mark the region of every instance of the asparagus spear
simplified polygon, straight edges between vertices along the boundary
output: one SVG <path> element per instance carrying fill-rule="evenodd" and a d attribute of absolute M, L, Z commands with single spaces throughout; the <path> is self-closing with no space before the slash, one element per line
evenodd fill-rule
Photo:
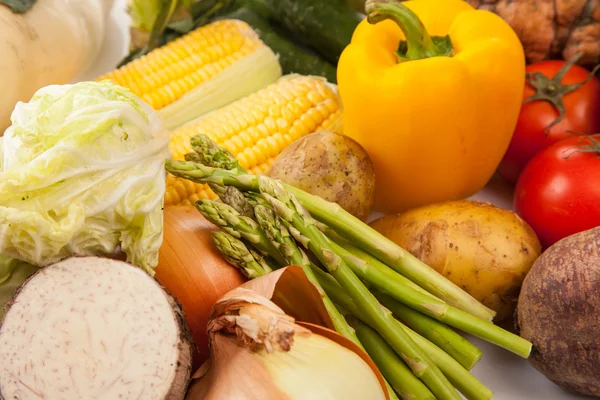
<path fill-rule="evenodd" d="M 254 206 L 254 202 L 252 202 L 247 198 L 244 195 L 240 190 L 232 186 L 227 186 L 220 197 L 224 203 L 229 205 L 239 213 L 242 215 L 255 219 Z"/>
<path fill-rule="evenodd" d="M 270 267 L 260 255 L 252 250 L 248 249 L 242 241 L 223 231 L 217 230 L 212 232 L 213 241 L 217 248 L 228 262 L 239 269 L 247 278 L 252 279 L 259 277 L 272 272 Z"/>
<path fill-rule="evenodd" d="M 377 299 L 373 296 L 342 259 L 333 251 L 332 242 L 316 227 L 313 219 L 294 197 L 287 192 L 282 184 L 264 176 L 258 178 L 260 192 L 271 205 L 279 217 L 288 222 L 296 229 L 290 232 L 298 242 L 312 251 L 326 267 L 343 288 L 351 296 L 357 307 L 363 313 L 368 315 L 376 329 L 405 361 L 416 376 L 422 380 L 439 400 L 451 399 L 460 399 L 459 395 L 439 369 L 402 329 L 396 323 L 390 312 L 386 312 L 381 308 Z"/>
<path fill-rule="evenodd" d="M 259 204 L 254 209 L 256 219 L 268 238 L 269 238 L 275 247 L 278 248 L 288 264 L 293 264 L 298 265 L 302 268 L 310 282 L 316 287 L 328 312 L 336 331 L 353 341 L 360 346 L 362 346 L 356 335 L 353 328 L 349 325 L 322 288 L 310 267 L 310 262 L 305 253 L 298 249 L 295 243 L 289 234 L 288 230 L 281 224 L 279 220 L 271 210 Z"/>
<path fill-rule="evenodd" d="M 481 350 L 446 325 L 435 320 L 381 293 L 372 290 L 372 293 L 377 297 L 381 304 L 387 308 L 400 320 L 404 322 L 407 326 L 416 331 L 443 350 L 468 370 L 472 369 L 482 357 Z"/>
<path fill-rule="evenodd" d="M 469 370 L 481 359 L 482 354 L 481 350 L 457 333 L 443 324 L 438 322 L 431 318 L 422 314 L 387 296 L 381 294 L 384 298 L 378 297 L 378 293 L 373 293 L 379 298 L 380 302 L 393 312 L 396 316 L 403 321 L 410 327 L 418 332 L 445 351 Z M 396 275 L 394 278 L 416 290 L 437 300 L 439 300 L 409 280 L 399 275 L 377 259 L 360 249 L 354 246 L 327 227 L 321 224 L 320 229 L 339 245 L 354 256 L 365 262 L 369 265 L 383 272 L 392 273 Z"/>
<path fill-rule="evenodd" d="M 285 260 L 280 253 L 266 237 L 256 222 L 250 218 L 241 215 L 231 207 L 229 205 L 208 200 L 200 200 L 195 203 L 196 207 L 204 217 L 214 224 L 220 227 L 232 236 L 238 238 L 244 238 L 254 245 L 261 253 L 271 256 L 280 264 L 284 264 Z"/>
<path fill-rule="evenodd" d="M 333 228 L 334 230 L 415 283 L 429 292 L 459 309 L 486 320 L 491 321 L 495 315 L 494 311 L 486 307 L 456 285 L 384 236 L 347 212 L 342 207 L 289 185 L 285 185 L 286 189 L 295 196 L 314 218 Z M 211 157 L 201 164 L 219 167 L 234 171 L 229 175 L 243 174 L 244 170 L 233 156 L 225 149 L 218 146 L 207 137 L 202 134 L 192 138 L 192 144 L 198 152 L 206 152 L 209 147 Z M 167 161 L 167 170 L 177 176 L 196 181 L 200 177 L 229 180 L 223 176 L 213 176 L 213 172 L 203 169 L 201 174 L 193 171 L 195 165 L 185 165 L 181 162 Z M 232 182 L 227 184 L 234 185 L 243 190 L 256 190 L 257 183 L 245 181 Z M 218 159 L 220 164 L 211 163 L 213 159 Z M 220 148 L 221 154 L 216 156 Z"/>
<path fill-rule="evenodd" d="M 228 262 L 239 269 L 247 277 L 251 279 L 261 276 L 269 272 L 267 264 L 259 254 L 249 249 L 242 241 L 223 231 L 214 231 L 212 234 L 213 240 L 217 248 Z M 342 318 L 347 327 L 346 331 L 350 333 L 350 339 L 363 349 L 365 349 L 355 333 L 354 329 L 347 324 L 346 319 Z M 398 400 L 398 399 L 393 389 L 386 380 L 386 387 L 391 400 Z M 341 316 L 340 312 L 336 308 L 334 312 Z M 416 379 L 413 374 L 413 379 Z"/>
<path fill-rule="evenodd" d="M 406 331 L 406 332 L 423 351 L 427 353 L 431 359 L 440 369 L 452 384 L 469 400 L 488 400 L 492 398 L 493 393 L 458 362 L 434 344 L 404 325 L 399 321 L 395 321 L 397 325 Z M 315 266 L 314 272 L 325 291 L 329 294 L 334 303 L 362 321 L 367 324 L 373 325 L 368 316 L 361 312 L 351 299 L 333 277 Z"/>
<path fill-rule="evenodd" d="M 332 229 L 319 221 L 318 228 L 337 244 L 356 257 L 357 257 L 376 268 L 384 271 L 388 271 L 391 269 L 376 258 L 363 250 L 355 246 Z M 422 293 L 436 299 L 441 300 L 425 290 L 410 280 L 401 275 L 396 273 L 401 281 L 405 284 Z"/>
<path fill-rule="evenodd" d="M 247 173 L 244 169 L 230 152 L 226 149 L 218 145 L 205 135 L 198 135 L 191 138 L 191 145 L 194 152 L 190 157 L 193 157 L 195 162 L 212 167 L 228 170 L 242 174 Z M 185 156 L 187 161 L 188 155 Z"/>
<path fill-rule="evenodd" d="M 391 270 L 378 268 L 353 255 L 334 242 L 332 248 L 362 280 L 367 281 L 381 292 L 418 311 L 430 317 L 511 351 L 525 358 L 529 356 L 532 346 L 530 342 L 491 323 L 473 316 L 438 299 L 424 294 L 405 284 L 398 274 Z"/>
<path fill-rule="evenodd" d="M 429 389 L 419 380 L 415 376 L 402 360 L 377 332 L 368 326 L 355 319 L 351 319 L 351 325 L 354 326 L 359 338 L 367 350 L 369 355 L 400 397 L 404 399 L 412 399 L 435 400 L 435 398 Z"/>

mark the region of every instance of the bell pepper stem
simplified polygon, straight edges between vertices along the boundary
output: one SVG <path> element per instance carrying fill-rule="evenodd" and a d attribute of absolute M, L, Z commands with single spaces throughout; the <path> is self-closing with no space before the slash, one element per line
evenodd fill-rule
<path fill-rule="evenodd" d="M 368 17 L 369 23 L 374 24 L 378 23 L 384 20 L 391 19 L 398 25 L 404 34 L 406 40 L 400 42 L 396 53 L 400 62 L 440 56 L 448 56 L 452 55 L 454 49 L 450 37 L 447 35 L 442 37 L 436 36 L 430 36 L 422 22 L 416 14 L 397 0 L 367 0 L 365 7 Z"/>

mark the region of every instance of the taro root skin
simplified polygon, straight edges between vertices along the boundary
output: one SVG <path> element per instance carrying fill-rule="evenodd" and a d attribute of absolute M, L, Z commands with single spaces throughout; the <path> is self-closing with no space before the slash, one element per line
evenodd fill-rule
<path fill-rule="evenodd" d="M 600 397 L 600 227 L 565 238 L 553 245 L 537 260 L 523 283 L 517 310 L 517 317 L 521 336 L 533 343 L 534 350 L 530 358 L 532 365 L 553 382 L 567 390 L 586 395 Z"/>
<path fill-rule="evenodd" d="M 16 294 L 0 326 L 0 399 L 37 400 L 41 399 L 64 400 L 96 399 L 101 400 L 131 399 L 158 400 L 183 400 L 190 377 L 191 369 L 191 347 L 179 308 L 170 296 L 148 275 L 140 269 L 124 262 L 94 257 L 71 258 L 40 270 L 27 281 Z"/>

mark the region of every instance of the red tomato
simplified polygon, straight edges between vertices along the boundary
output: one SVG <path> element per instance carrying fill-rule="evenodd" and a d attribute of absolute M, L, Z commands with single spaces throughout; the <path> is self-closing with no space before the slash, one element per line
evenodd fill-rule
<path fill-rule="evenodd" d="M 594 77 L 584 85 L 562 96 L 562 101 L 565 108 L 565 116 L 563 120 L 550 128 L 547 134 L 545 129 L 559 116 L 559 112 L 549 101 L 535 100 L 523 104 L 512 140 L 498 170 L 501 175 L 511 183 L 515 183 L 526 164 L 535 155 L 552 144 L 573 135 L 567 131 L 572 131 L 584 134 L 600 133 L 600 80 Z M 526 73 L 538 72 L 551 79 L 563 68 L 568 68 L 560 82 L 563 86 L 581 83 L 590 75 L 589 71 L 577 65 L 569 66 L 565 61 L 545 61 L 529 65 L 526 69 Z M 535 94 L 537 89 L 528 81 L 524 93 L 524 100 Z M 561 86 L 554 85 L 559 91 Z"/>
<path fill-rule="evenodd" d="M 530 161 L 519 178 L 515 193 L 515 210 L 535 231 L 544 247 L 548 247 L 559 240 L 571 235 L 600 225 L 600 135 L 594 135 L 589 137 L 581 136 L 564 139 L 542 151 Z"/>

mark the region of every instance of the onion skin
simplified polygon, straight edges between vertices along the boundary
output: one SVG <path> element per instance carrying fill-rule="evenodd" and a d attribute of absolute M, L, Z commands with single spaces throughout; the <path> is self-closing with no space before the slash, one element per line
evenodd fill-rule
<path fill-rule="evenodd" d="M 209 358 L 207 325 L 212 306 L 222 295 L 244 283 L 246 280 L 240 272 L 224 260 L 212 243 L 211 232 L 217 228 L 210 223 L 193 207 L 165 207 L 164 214 L 164 236 L 155 277 L 158 281 L 182 306 L 187 325 L 198 348 L 194 356 L 194 369 Z"/>

